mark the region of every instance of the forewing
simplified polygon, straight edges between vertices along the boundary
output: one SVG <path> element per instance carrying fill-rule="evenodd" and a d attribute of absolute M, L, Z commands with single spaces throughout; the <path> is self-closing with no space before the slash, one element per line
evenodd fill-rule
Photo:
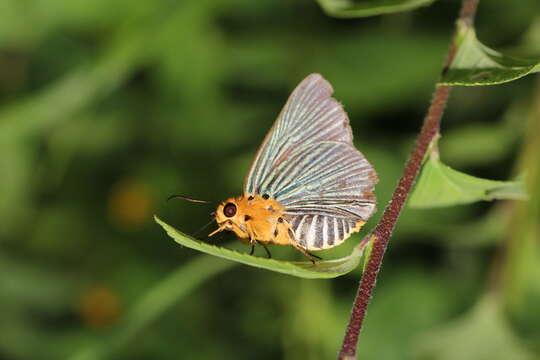
<path fill-rule="evenodd" d="M 291 152 L 298 147 L 325 141 L 337 141 L 352 144 L 352 134 L 347 116 L 340 103 L 331 97 L 333 90 L 331 85 L 319 74 L 311 74 L 300 83 L 292 93 L 277 119 L 259 149 L 245 180 L 244 187 L 244 194 L 261 194 L 265 191 L 261 186 L 272 176 L 277 166 L 286 160 Z"/>

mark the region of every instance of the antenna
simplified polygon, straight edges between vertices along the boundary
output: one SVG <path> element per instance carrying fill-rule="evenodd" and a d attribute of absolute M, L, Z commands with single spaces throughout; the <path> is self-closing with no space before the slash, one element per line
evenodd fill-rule
<path fill-rule="evenodd" d="M 196 203 L 211 203 L 210 201 L 200 200 L 189 198 L 185 196 L 176 194 L 178 195 L 172 195 L 167 198 L 167 201 L 169 201 L 173 199 L 178 199 Z"/>

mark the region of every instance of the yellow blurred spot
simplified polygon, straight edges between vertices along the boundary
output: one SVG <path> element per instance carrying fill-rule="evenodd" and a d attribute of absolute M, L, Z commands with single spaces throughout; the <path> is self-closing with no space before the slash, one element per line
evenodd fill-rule
<path fill-rule="evenodd" d="M 79 302 L 79 309 L 80 315 L 84 323 L 90 327 L 99 328 L 113 324 L 118 319 L 120 311 L 120 302 L 116 294 L 108 288 L 99 286 L 88 289 L 82 295 Z"/>
<path fill-rule="evenodd" d="M 131 180 L 125 180 L 114 186 L 109 197 L 109 212 L 114 223 L 119 227 L 126 229 L 138 228 L 149 220 L 152 214 L 152 201 L 147 188 L 144 184 Z"/>

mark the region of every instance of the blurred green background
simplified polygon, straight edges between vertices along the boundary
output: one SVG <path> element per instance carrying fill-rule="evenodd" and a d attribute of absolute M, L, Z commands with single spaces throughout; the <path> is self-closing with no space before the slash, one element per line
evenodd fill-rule
<path fill-rule="evenodd" d="M 360 275 L 358 271 L 334 280 L 305 280 L 232 263 L 177 246 L 152 219 L 154 213 L 187 233 L 193 233 L 210 220 L 211 206 L 164 200 L 175 192 L 216 202 L 241 192 L 244 173 L 257 148 L 294 86 L 309 73 L 319 72 L 331 82 L 350 117 L 357 145 L 379 172 L 379 211 L 362 232 L 337 249 L 321 253 L 325 259 L 348 253 L 376 221 L 390 197 L 418 131 L 447 50 L 460 2 L 445 0 L 412 12 L 353 20 L 327 18 L 314 1 L 111 0 L 0 0 L 0 359 L 333 359 L 338 351 Z M 540 139 L 540 87 L 536 75 L 500 86 L 454 89 L 443 123 L 440 158 L 452 167 L 480 177 L 505 180 L 526 172 L 531 199 L 527 202 L 484 203 L 433 210 L 405 209 L 389 247 L 359 346 L 361 359 L 540 359 L 540 345 L 540 193 L 539 147 Z M 477 20 L 478 37 L 488 46 L 519 56 L 540 55 L 540 3 L 536 0 L 522 0 L 517 4 L 503 0 L 482 1 Z M 293 259 L 299 256 L 293 248 L 271 248 L 275 258 Z M 230 236 L 222 244 L 249 251 Z"/>

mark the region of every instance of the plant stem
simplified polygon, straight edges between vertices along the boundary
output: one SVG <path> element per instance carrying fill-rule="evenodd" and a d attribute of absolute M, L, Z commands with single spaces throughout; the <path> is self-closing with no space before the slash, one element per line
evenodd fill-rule
<path fill-rule="evenodd" d="M 376 281 L 387 245 L 404 204 L 410 192 L 421 167 L 424 158 L 433 139 L 439 135 L 440 123 L 450 92 L 450 87 L 436 85 L 435 91 L 421 130 L 411 155 L 405 167 L 404 171 L 389 203 L 386 207 L 382 217 L 372 233 L 365 237 L 374 240 L 372 251 L 359 285 L 354 302 L 352 311 L 338 359 L 343 360 L 351 360 L 356 358 L 356 349 L 359 335 L 362 327 L 366 312 Z M 458 21 L 462 21 L 466 24 L 472 26 L 479 0 L 463 0 Z M 452 41 L 443 69 L 443 73 L 451 63 L 456 51 L 456 44 Z"/>

